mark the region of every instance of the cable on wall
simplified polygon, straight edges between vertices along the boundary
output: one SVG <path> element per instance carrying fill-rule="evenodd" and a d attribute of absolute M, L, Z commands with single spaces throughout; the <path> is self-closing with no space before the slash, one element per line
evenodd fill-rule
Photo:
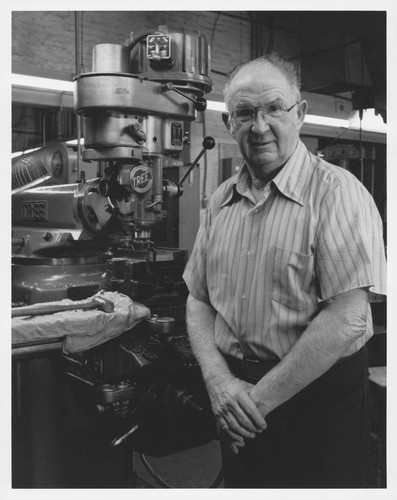
<path fill-rule="evenodd" d="M 208 164 L 207 155 L 205 152 L 204 157 L 203 180 L 202 190 L 201 203 L 201 208 L 206 208 L 208 201 L 206 192 L 207 186 L 207 176 Z M 214 39 L 217 24 L 219 20 L 221 12 L 217 12 L 217 14 L 212 28 L 210 46 L 212 46 Z M 203 125 L 203 137 L 206 137 L 206 118 L 205 113 L 202 113 Z M 227 75 L 224 73 L 213 71 L 214 73 L 221 74 L 225 77 Z"/>
<path fill-rule="evenodd" d="M 83 13 L 75 11 L 75 66 L 76 76 L 84 71 L 83 54 Z M 82 120 L 80 115 L 76 114 L 76 124 L 77 146 L 77 159 L 76 164 L 77 180 L 80 176 L 81 152 L 82 154 L 81 143 L 82 134 L 81 127 L 81 122 Z"/>
<path fill-rule="evenodd" d="M 222 13 L 218 12 L 214 22 L 211 34 L 210 45 L 211 46 L 212 46 L 214 39 L 215 32 L 217 24 L 219 20 L 220 16 L 220 14 Z"/>
<path fill-rule="evenodd" d="M 202 191 L 201 206 L 202 208 L 206 208 L 208 203 L 208 199 L 206 191 L 207 187 L 207 175 L 208 167 L 207 152 L 205 152 L 204 157 L 204 167 L 203 184 Z M 206 129 L 206 119 L 205 112 L 202 114 L 203 118 L 203 138 L 207 136 Z"/>

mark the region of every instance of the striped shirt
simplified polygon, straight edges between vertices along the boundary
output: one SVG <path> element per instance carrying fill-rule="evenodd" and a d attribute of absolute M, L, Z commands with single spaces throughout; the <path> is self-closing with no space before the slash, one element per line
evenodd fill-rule
<path fill-rule="evenodd" d="M 312 155 L 300 140 L 294 153 L 278 174 L 265 186 L 263 199 L 257 203 L 250 190 L 250 175 L 246 165 L 235 176 L 221 184 L 214 193 L 207 208 L 204 220 L 199 229 L 194 247 L 184 273 L 184 279 L 192 296 L 212 306 L 216 310 L 215 329 L 215 341 L 221 353 L 239 358 L 243 356 L 266 359 L 275 354 L 281 359 L 292 347 L 321 307 L 321 302 L 344 292 L 361 287 L 368 287 L 374 293 L 385 294 L 386 267 L 381 220 L 373 198 L 352 173 Z M 368 304 L 366 335 L 355 342 L 344 356 L 352 354 L 361 347 L 373 334 L 371 311 Z"/>

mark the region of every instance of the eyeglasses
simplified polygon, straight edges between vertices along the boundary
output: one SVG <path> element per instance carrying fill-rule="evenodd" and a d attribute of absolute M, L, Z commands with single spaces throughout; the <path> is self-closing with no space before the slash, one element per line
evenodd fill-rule
<path fill-rule="evenodd" d="M 261 106 L 257 107 L 248 107 L 235 109 L 230 115 L 231 123 L 236 127 L 242 126 L 249 125 L 253 124 L 257 118 L 258 112 L 260 112 L 263 119 L 268 123 L 275 121 L 281 118 L 283 114 L 287 113 L 301 102 L 297 102 L 288 108 L 280 104 L 274 103 Z"/>

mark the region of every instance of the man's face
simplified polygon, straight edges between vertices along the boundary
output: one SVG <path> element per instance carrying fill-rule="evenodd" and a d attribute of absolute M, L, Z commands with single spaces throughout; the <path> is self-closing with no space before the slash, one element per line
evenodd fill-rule
<path fill-rule="evenodd" d="M 253 123 L 235 124 L 231 123 L 230 132 L 236 140 L 243 156 L 248 165 L 255 169 L 268 173 L 281 166 L 286 162 L 293 152 L 296 146 L 300 129 L 303 123 L 307 104 L 303 101 L 288 112 L 284 112 L 276 119 L 269 117 L 265 117 L 259 112 Z M 228 91 L 226 104 L 230 113 L 238 108 L 263 106 L 276 103 L 286 110 L 298 102 L 296 96 L 284 75 L 271 65 L 251 64 L 241 69 L 232 80 Z"/>

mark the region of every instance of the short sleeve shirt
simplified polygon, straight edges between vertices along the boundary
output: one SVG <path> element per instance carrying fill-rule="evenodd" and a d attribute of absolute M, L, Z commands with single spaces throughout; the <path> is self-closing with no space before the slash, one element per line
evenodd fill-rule
<path fill-rule="evenodd" d="M 195 244 L 184 273 L 184 279 L 192 296 L 211 305 L 216 312 L 215 327 L 215 342 L 222 353 L 239 358 L 243 356 L 265 359 L 276 354 L 281 360 L 295 343 L 322 306 L 322 302 L 341 293 L 357 288 L 368 287 L 373 293 L 386 294 L 386 267 L 382 223 L 376 206 L 370 194 L 356 177 L 340 167 L 328 163 L 308 151 L 300 140 L 294 153 L 275 178 L 266 185 L 262 199 L 257 204 L 250 190 L 250 174 L 245 164 L 237 175 L 219 186 L 212 196 L 196 238 Z M 359 349 L 373 334 L 371 312 L 368 304 L 367 334 L 355 342 L 344 355 L 349 355 Z"/>

